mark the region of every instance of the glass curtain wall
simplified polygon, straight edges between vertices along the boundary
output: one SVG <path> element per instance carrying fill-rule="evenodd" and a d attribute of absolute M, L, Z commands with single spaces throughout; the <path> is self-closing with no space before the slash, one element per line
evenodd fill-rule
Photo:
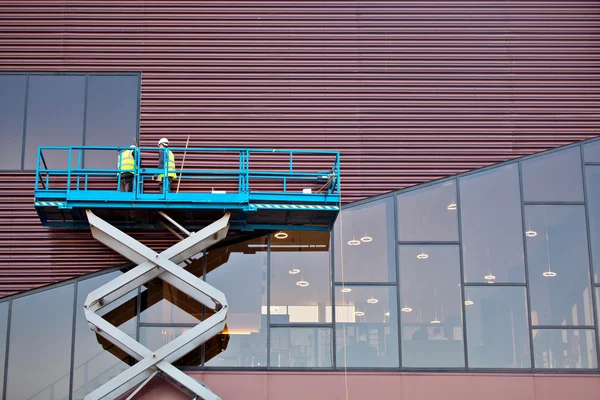
<path fill-rule="evenodd" d="M 600 160 L 597 156 L 600 140 L 594 140 L 345 206 L 331 232 L 291 231 L 268 235 L 258 233 L 242 234 L 189 259 L 180 265 L 225 293 L 230 304 L 226 330 L 175 363 L 182 368 L 231 369 L 357 369 L 537 371 L 598 370 L 598 344 L 597 321 L 600 316 Z M 3 398 L 80 398 L 137 362 L 87 328 L 82 306 L 87 294 L 125 271 L 117 269 L 6 298 L 0 302 L 0 382 Z M 104 317 L 151 349 L 157 349 L 212 315 L 210 310 L 157 278 L 102 310 Z"/>

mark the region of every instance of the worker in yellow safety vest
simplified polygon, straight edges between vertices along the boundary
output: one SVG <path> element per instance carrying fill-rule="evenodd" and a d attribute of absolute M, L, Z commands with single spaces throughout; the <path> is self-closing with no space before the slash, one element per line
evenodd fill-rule
<path fill-rule="evenodd" d="M 168 177 L 168 181 L 167 190 L 170 191 L 172 181 L 176 178 L 175 165 L 175 158 L 172 151 L 168 149 L 169 143 L 168 138 L 161 138 L 158 143 L 159 148 L 166 150 L 160 151 L 159 154 L 158 169 L 163 169 L 164 165 L 165 157 L 168 161 L 168 171 L 167 173 Z M 164 176 L 164 174 L 159 174 L 157 177 L 158 182 L 161 183 Z M 166 152 L 166 157 L 164 153 L 164 152 Z"/>
<path fill-rule="evenodd" d="M 133 185 L 133 180 L 135 173 L 135 154 L 136 146 L 132 144 L 129 149 L 124 150 L 119 153 L 118 160 L 117 168 L 120 172 L 116 173 L 118 177 L 120 174 L 120 191 L 127 192 L 131 192 Z"/>

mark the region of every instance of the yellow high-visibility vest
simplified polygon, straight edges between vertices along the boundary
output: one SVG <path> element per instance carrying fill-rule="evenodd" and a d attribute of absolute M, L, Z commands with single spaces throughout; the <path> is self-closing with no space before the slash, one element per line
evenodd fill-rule
<path fill-rule="evenodd" d="M 175 159 L 173 154 L 169 149 L 165 149 L 166 152 L 167 150 L 168 158 L 168 177 L 175 179 L 176 178 L 175 165 Z M 162 178 L 165 174 L 159 174 L 158 177 Z M 164 154 L 160 154 L 161 158 Z"/>
<path fill-rule="evenodd" d="M 135 162 L 133 152 L 133 150 L 125 150 L 120 153 L 119 156 L 117 167 L 121 171 L 117 175 L 124 172 L 133 173 L 135 168 Z"/>

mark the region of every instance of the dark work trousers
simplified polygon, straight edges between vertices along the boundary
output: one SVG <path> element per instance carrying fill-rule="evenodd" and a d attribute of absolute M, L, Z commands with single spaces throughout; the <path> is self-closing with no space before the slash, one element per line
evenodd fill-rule
<path fill-rule="evenodd" d="M 171 192 L 171 187 L 173 179 L 172 177 L 168 177 L 167 190 L 169 192 Z M 162 190 L 162 177 L 160 176 L 158 176 L 157 179 L 161 188 L 161 192 Z"/>
<path fill-rule="evenodd" d="M 120 186 L 120 190 L 123 192 L 132 192 L 133 182 L 133 174 L 131 173 L 122 173 L 121 176 Z"/>

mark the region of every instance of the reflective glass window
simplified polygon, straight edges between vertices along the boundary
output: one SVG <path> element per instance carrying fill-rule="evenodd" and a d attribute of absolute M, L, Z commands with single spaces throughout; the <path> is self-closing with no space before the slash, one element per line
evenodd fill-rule
<path fill-rule="evenodd" d="M 530 348 L 525 287 L 465 287 L 465 301 L 469 368 L 531 368 Z"/>
<path fill-rule="evenodd" d="M 144 286 L 148 289 L 141 294 L 141 306 L 140 323 L 160 323 L 183 324 L 196 324 L 202 321 L 203 305 L 186 294 L 162 280 L 157 278 L 151 281 Z"/>
<path fill-rule="evenodd" d="M 486 282 L 485 276 L 493 275 L 496 282 L 525 282 L 523 239 L 518 164 L 513 163 L 507 165 L 460 178 L 461 219 L 464 271 L 466 282 Z"/>
<path fill-rule="evenodd" d="M 117 271 L 84 280 L 78 283 L 75 334 L 73 389 L 73 398 L 80 399 L 134 364 L 135 360 L 104 338 L 90 330 L 88 323 L 83 310 L 83 305 L 89 293 L 119 276 L 122 273 Z M 99 314 L 106 320 L 133 338 L 136 338 L 137 289 L 99 310 Z"/>
<path fill-rule="evenodd" d="M 600 166 L 586 166 L 586 177 L 587 199 L 587 203 L 589 219 L 590 237 L 594 276 L 594 280 L 596 283 L 600 283 Z"/>
<path fill-rule="evenodd" d="M 524 197 L 525 201 L 583 201 L 583 190 L 580 151 L 579 147 L 576 147 L 555 152 L 542 156 L 536 157 L 523 161 L 522 169 Z"/>
<path fill-rule="evenodd" d="M 188 331 L 194 326 L 140 326 L 140 333 L 139 342 L 151 350 L 155 351 L 161 348 Z M 177 366 L 200 366 L 202 363 L 202 344 L 196 348 L 192 350 L 179 360 L 176 360 L 173 364 Z M 224 335 L 220 334 L 206 342 L 207 350 L 216 341 L 220 342 Z"/>
<path fill-rule="evenodd" d="M 600 140 L 596 140 L 583 146 L 584 156 L 584 161 L 587 162 L 600 162 Z"/>
<path fill-rule="evenodd" d="M 6 394 L 6 399 L 56 399 L 68 398 L 69 390 L 73 315 L 74 285 L 70 284 L 56 288 L 39 292 L 23 297 L 15 299 L 12 303 L 8 372 Z"/>
<path fill-rule="evenodd" d="M 347 367 L 398 367 L 397 305 L 396 288 L 377 286 L 373 287 L 361 286 L 336 286 L 335 298 L 336 302 L 336 360 L 338 368 L 344 368 L 344 359 Z M 346 344 L 346 352 L 344 352 L 344 339 Z M 346 329 L 346 334 L 344 338 L 344 325 Z M 347 292 L 342 292 L 343 288 Z"/>
<path fill-rule="evenodd" d="M 384 282 L 395 281 L 395 257 L 394 242 L 395 238 L 393 202 L 392 197 L 346 209 L 337 218 L 335 229 L 335 241 L 333 245 L 335 250 L 335 278 L 337 282 Z M 340 227 L 343 231 L 340 241 Z M 342 253 L 343 255 L 343 275 L 342 272 Z"/>
<path fill-rule="evenodd" d="M 86 146 L 128 146 L 134 144 L 137 135 L 139 87 L 139 75 L 89 75 L 88 80 L 85 142 Z M 99 151 L 87 150 L 84 156 L 85 168 L 107 168 L 114 169 L 117 162 L 117 153 L 109 153 L 105 151 Z"/>
<path fill-rule="evenodd" d="M 557 205 L 555 206 L 526 206 L 525 211 L 526 222 L 533 233 L 527 236 L 527 253 L 532 320 L 532 325 L 593 325 L 593 316 L 586 226 L 584 206 Z"/>
<path fill-rule="evenodd" d="M 0 149 L 1 169 L 21 169 L 21 163 L 25 101 L 27 76 L 17 74 L 11 75 L 0 75 L 0 138 L 2 142 Z"/>
<path fill-rule="evenodd" d="M 82 75 L 29 75 L 29 86 L 25 143 L 25 169 L 35 169 L 36 165 L 38 146 L 81 146 L 83 135 L 85 88 L 86 77 Z M 68 158 L 66 151 L 45 151 L 44 155 L 48 168 L 66 168 Z"/>
<path fill-rule="evenodd" d="M 399 245 L 401 294 L 402 354 L 403 367 L 464 367 L 464 354 L 461 299 L 459 249 L 457 245 L 431 245 L 427 246 Z"/>
<path fill-rule="evenodd" d="M 4 364 L 6 353 L 7 326 L 8 321 L 9 301 L 4 301 L 6 302 L 0 303 L 0 393 L 2 393 L 4 381 Z"/>
<path fill-rule="evenodd" d="M 397 200 L 399 240 L 413 242 L 458 241 L 457 205 L 456 186 L 455 180 L 449 180 L 444 182 L 399 194 Z"/>
<path fill-rule="evenodd" d="M 271 235 L 271 323 L 317 323 L 331 320 L 331 292 L 329 238 L 329 232 L 292 231 L 287 238 L 278 239 Z"/>
<path fill-rule="evenodd" d="M 534 329 L 532 332 L 535 364 L 535 368 L 542 369 L 592 369 L 597 368 L 597 359 L 594 329 Z"/>
<path fill-rule="evenodd" d="M 225 332 L 228 336 L 228 342 L 225 350 L 210 357 L 208 351 L 205 360 L 205 365 L 210 366 L 245 367 L 266 367 L 267 363 L 266 345 L 267 339 L 267 315 L 266 311 L 267 301 L 267 241 L 265 236 L 260 238 L 241 242 L 209 250 L 207 254 L 207 272 L 206 279 L 209 284 L 217 288 L 226 294 L 229 305 L 226 328 Z M 206 309 L 206 317 L 212 315 L 211 310 Z"/>
<path fill-rule="evenodd" d="M 333 366 L 331 349 L 332 337 L 332 329 L 312 327 L 292 328 L 279 327 L 271 329 L 270 340 L 270 368 L 329 368 Z"/>

